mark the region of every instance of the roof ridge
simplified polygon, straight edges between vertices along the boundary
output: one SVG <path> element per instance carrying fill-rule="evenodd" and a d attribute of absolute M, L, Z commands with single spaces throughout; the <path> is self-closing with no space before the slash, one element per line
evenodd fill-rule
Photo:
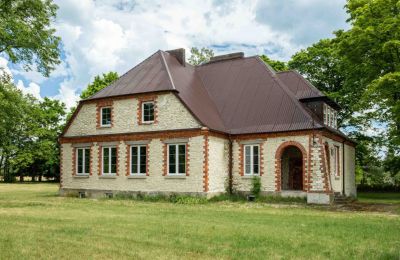
<path fill-rule="evenodd" d="M 105 91 L 107 89 L 111 87 L 115 84 L 123 77 L 131 71 L 133 70 L 142 64 L 146 61 L 153 57 L 156 53 L 160 51 L 161 50 L 158 50 L 148 57 L 142 61 L 137 64 L 133 67 L 120 76 L 119 76 L 117 80 L 116 80 L 112 83 L 99 91 L 88 97 L 84 99 L 82 99 L 79 101 L 84 100 L 90 99 L 94 96 L 100 93 Z"/>
<path fill-rule="evenodd" d="M 262 60 L 258 57 L 256 57 L 257 61 L 258 61 L 263 64 L 267 71 L 271 74 L 272 78 L 285 92 L 291 99 L 294 103 L 302 112 L 310 121 L 314 121 L 314 120 L 310 114 L 303 108 L 299 102 L 299 101 L 294 95 L 282 81 L 277 77 L 276 73 L 274 73 L 268 69 L 268 68 Z"/>
<path fill-rule="evenodd" d="M 168 67 L 167 63 L 163 54 L 163 51 L 159 50 L 160 54 L 162 58 L 162 62 L 164 66 L 165 70 L 166 69 L 168 76 L 169 79 L 172 86 L 174 90 L 177 90 L 174 84 L 170 71 Z"/>

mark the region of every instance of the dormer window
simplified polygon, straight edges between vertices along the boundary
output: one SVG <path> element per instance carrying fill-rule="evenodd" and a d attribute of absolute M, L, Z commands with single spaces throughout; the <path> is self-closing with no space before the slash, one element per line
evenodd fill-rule
<path fill-rule="evenodd" d="M 153 123 L 154 121 L 154 103 L 153 101 L 149 101 L 147 102 L 143 102 L 142 105 L 142 122 L 145 123 Z"/>
<path fill-rule="evenodd" d="M 324 116 L 324 124 L 333 128 L 337 128 L 337 111 L 329 106 L 330 105 L 324 104 L 323 114 Z"/>
<path fill-rule="evenodd" d="M 101 110 L 101 126 L 104 127 L 111 127 L 111 107 L 102 107 Z"/>

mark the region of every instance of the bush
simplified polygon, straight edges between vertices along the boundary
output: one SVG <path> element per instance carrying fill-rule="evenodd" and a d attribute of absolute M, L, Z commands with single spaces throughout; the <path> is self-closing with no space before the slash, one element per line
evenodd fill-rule
<path fill-rule="evenodd" d="M 357 191 L 360 192 L 400 192 L 400 187 L 390 184 L 383 185 L 381 184 L 358 184 L 357 187 Z"/>
<path fill-rule="evenodd" d="M 12 183 L 16 181 L 15 175 L 13 173 L 7 172 L 9 173 L 5 173 L 3 177 L 4 182 L 8 183 Z"/>
<path fill-rule="evenodd" d="M 261 191 L 261 181 L 260 177 L 256 176 L 255 175 L 252 179 L 252 181 L 251 194 L 257 197 L 258 197 Z"/>

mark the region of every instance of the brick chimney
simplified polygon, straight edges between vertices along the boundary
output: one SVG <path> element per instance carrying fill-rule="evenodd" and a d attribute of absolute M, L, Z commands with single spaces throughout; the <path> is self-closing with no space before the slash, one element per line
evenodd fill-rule
<path fill-rule="evenodd" d="M 176 57 L 177 60 L 184 66 L 186 65 L 185 54 L 185 49 L 183 48 L 178 48 L 180 49 L 169 50 L 165 51 L 167 52 L 175 57 Z"/>

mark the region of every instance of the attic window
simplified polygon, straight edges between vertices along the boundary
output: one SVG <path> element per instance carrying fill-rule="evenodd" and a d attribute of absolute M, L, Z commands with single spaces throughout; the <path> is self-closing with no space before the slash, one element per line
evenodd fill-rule
<path fill-rule="evenodd" d="M 145 123 L 153 123 L 154 121 L 154 103 L 153 101 L 149 101 L 147 102 L 143 102 L 142 105 L 142 122 Z"/>
<path fill-rule="evenodd" d="M 324 113 L 324 124 L 333 128 L 337 128 L 337 111 L 330 107 L 329 105 L 325 104 L 324 105 L 323 111 Z"/>
<path fill-rule="evenodd" d="M 104 127 L 110 127 L 111 125 L 111 107 L 102 107 L 101 110 L 101 126 Z"/>

